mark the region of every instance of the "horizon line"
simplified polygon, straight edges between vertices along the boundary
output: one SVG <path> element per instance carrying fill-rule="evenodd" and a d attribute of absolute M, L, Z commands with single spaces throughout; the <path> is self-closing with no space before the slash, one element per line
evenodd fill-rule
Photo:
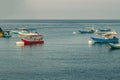
<path fill-rule="evenodd" d="M 0 23 L 120 23 L 120 19 L 4 19 L 6 20 L 0 19 Z"/>
<path fill-rule="evenodd" d="M 120 19 L 0 19 L 1 20 L 120 20 Z"/>

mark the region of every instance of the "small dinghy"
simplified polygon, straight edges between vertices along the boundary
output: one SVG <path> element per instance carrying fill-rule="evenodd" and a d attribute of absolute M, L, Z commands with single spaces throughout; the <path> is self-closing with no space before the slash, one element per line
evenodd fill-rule
<path fill-rule="evenodd" d="M 106 32 L 111 31 L 111 28 L 109 27 L 102 27 L 98 29 L 98 30 L 102 32 Z"/>
<path fill-rule="evenodd" d="M 92 27 L 93 28 L 89 27 L 87 27 L 78 31 L 83 34 L 88 33 L 94 33 L 95 31 L 96 30 Z"/>
<path fill-rule="evenodd" d="M 120 49 L 120 44 L 117 44 L 109 43 L 109 46 L 113 49 Z"/>

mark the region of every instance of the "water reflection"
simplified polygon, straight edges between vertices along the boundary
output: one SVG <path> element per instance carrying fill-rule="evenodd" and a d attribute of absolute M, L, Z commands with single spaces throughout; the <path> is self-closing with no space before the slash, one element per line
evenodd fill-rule
<path fill-rule="evenodd" d="M 99 47 L 100 48 L 101 47 L 105 47 L 109 48 L 111 47 L 107 44 L 109 43 L 95 43 L 88 46 Z"/>
<path fill-rule="evenodd" d="M 36 62 L 36 58 L 40 58 L 41 54 L 42 53 L 44 48 L 44 44 L 36 44 L 32 45 L 27 45 L 19 47 L 18 46 L 19 56 L 17 56 L 18 59 L 24 63 L 26 60 L 29 64 L 31 62 L 29 61 L 35 60 Z"/>
<path fill-rule="evenodd" d="M 22 48 L 31 47 L 29 48 L 36 47 L 43 47 L 44 44 L 33 44 L 31 45 L 26 45 L 22 46 Z"/>
<path fill-rule="evenodd" d="M 109 51 L 119 51 L 120 49 L 116 48 L 117 49 L 113 48 L 110 48 Z"/>
<path fill-rule="evenodd" d="M 44 44 L 36 44 L 32 45 L 25 45 L 20 47 L 22 48 L 19 48 L 19 52 L 24 55 L 25 54 L 29 54 L 38 53 L 44 48 Z"/>
<path fill-rule="evenodd" d="M 91 48 L 95 48 L 93 49 L 99 52 L 100 50 L 100 52 L 103 51 L 107 51 L 109 53 L 114 53 L 112 52 L 117 53 L 118 53 L 119 50 L 120 52 L 120 49 L 115 49 L 111 48 L 109 44 L 107 43 L 95 43 L 88 46 Z"/>

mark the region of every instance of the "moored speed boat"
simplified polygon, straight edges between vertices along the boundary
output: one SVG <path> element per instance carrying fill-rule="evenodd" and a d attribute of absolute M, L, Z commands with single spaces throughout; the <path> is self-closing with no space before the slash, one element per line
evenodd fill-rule
<path fill-rule="evenodd" d="M 24 42 L 24 45 L 29 45 L 36 44 L 40 44 L 44 43 L 43 36 L 38 34 L 28 34 L 23 36 L 26 36 L 20 39 Z"/>
<path fill-rule="evenodd" d="M 108 35 L 112 36 L 110 35 L 115 35 L 115 37 L 118 33 L 114 31 L 110 31 L 112 32 L 96 32 L 96 35 L 108 36 Z"/>
<path fill-rule="evenodd" d="M 15 34 L 24 33 L 28 33 L 29 31 L 27 29 L 23 28 L 16 28 L 15 30 L 11 30 L 12 33 Z"/>
<path fill-rule="evenodd" d="M 94 33 L 96 31 L 92 30 L 79 30 L 80 33 Z"/>
<path fill-rule="evenodd" d="M 92 28 L 90 27 L 86 27 L 86 28 L 79 30 L 79 32 L 84 34 L 85 33 L 94 33 L 95 31 L 93 27 Z"/>
<path fill-rule="evenodd" d="M 119 39 L 115 37 L 113 38 L 103 38 L 91 37 L 91 38 L 94 42 L 103 43 L 118 43 L 119 41 Z"/>
<path fill-rule="evenodd" d="M 99 31 L 104 32 L 111 31 L 111 28 L 109 27 L 102 27 L 98 29 Z"/>
<path fill-rule="evenodd" d="M 35 36 L 40 35 L 36 33 L 32 33 L 30 32 L 31 33 L 26 32 L 19 32 L 19 35 L 22 36 Z"/>
<path fill-rule="evenodd" d="M 120 44 L 117 44 L 109 43 L 109 46 L 113 49 L 120 49 Z"/>
<path fill-rule="evenodd" d="M 11 36 L 10 31 L 4 31 L 4 36 L 2 37 L 6 38 L 10 38 Z"/>
<path fill-rule="evenodd" d="M 111 29 L 100 29 L 98 30 L 103 32 L 106 31 L 111 31 Z"/>
<path fill-rule="evenodd" d="M 118 43 L 119 41 L 118 37 L 117 36 L 117 32 L 105 32 L 107 33 L 97 34 L 101 37 L 91 37 L 91 38 L 94 42 L 103 43 Z"/>

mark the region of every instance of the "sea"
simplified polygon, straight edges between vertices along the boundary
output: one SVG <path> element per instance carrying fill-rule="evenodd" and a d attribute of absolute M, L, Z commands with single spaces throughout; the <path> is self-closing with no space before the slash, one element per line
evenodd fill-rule
<path fill-rule="evenodd" d="M 120 80 L 120 49 L 111 49 L 109 45 L 107 44 L 102 44 L 98 43 L 92 44 L 88 44 L 88 41 L 91 40 L 90 37 L 96 35 L 94 34 L 81 34 L 77 31 L 85 27 L 93 27 L 96 29 L 98 29 L 104 26 L 109 26 L 112 30 L 117 32 L 119 36 L 120 30 L 120 20 L 0 20 L 0 27 L 4 30 L 13 30 L 17 28 L 35 28 L 36 30 L 32 32 L 36 32 L 36 31 L 40 34 L 42 34 L 45 42 L 44 44 L 39 44 L 31 45 L 19 46 L 15 43 L 21 41 L 20 37 L 16 34 L 12 34 L 12 38 L 0 38 L 0 80 Z"/>

